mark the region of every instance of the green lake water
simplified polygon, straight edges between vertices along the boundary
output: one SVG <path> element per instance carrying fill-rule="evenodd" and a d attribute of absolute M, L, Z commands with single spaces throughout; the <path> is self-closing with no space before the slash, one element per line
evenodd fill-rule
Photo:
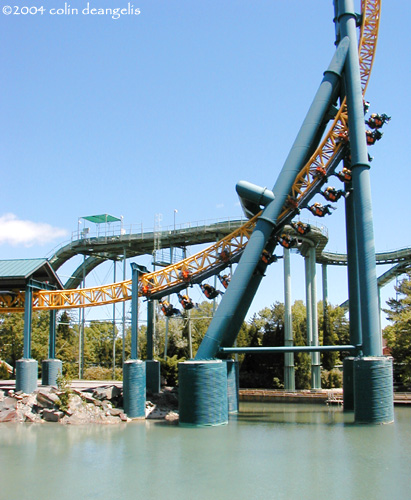
<path fill-rule="evenodd" d="M 241 403 L 239 415 L 231 417 L 228 426 L 193 429 L 162 422 L 146 421 L 119 425 L 63 426 L 56 424 L 0 424 L 0 500 L 83 499 L 237 499 L 327 499 L 402 500 L 411 499 L 411 408 L 395 408 L 395 424 L 385 425 L 354 425 L 352 413 L 344 413 L 340 408 L 317 405 L 267 404 Z"/>

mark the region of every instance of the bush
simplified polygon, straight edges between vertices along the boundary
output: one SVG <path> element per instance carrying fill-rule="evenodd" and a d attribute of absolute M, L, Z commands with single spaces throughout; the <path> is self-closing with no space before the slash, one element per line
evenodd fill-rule
<path fill-rule="evenodd" d="M 59 401 L 58 406 L 60 410 L 65 412 L 69 410 L 68 409 L 72 392 L 71 387 L 71 380 L 65 377 L 60 371 L 56 378 L 57 387 L 59 391 Z"/>
<path fill-rule="evenodd" d="M 4 380 L 8 380 L 10 377 L 10 375 L 7 368 L 6 364 L 3 362 L 1 362 L 0 365 L 0 379 Z"/>
<path fill-rule="evenodd" d="M 162 359 L 159 360 L 161 365 L 161 375 L 165 380 L 167 386 L 174 387 L 178 386 L 178 363 L 187 360 L 184 358 L 178 358 L 176 354 L 172 357 L 168 357 L 166 360 Z"/>
<path fill-rule="evenodd" d="M 114 379 L 113 378 L 113 372 L 111 368 L 106 368 L 98 366 L 96 367 L 92 367 L 88 368 L 84 371 L 83 378 L 84 380 L 122 380 L 123 378 L 123 373 L 121 368 L 115 368 L 115 375 Z"/>
<path fill-rule="evenodd" d="M 329 371 L 322 369 L 321 376 L 321 380 L 322 388 L 327 389 L 338 388 L 342 388 L 343 376 L 342 372 L 339 369 L 335 368 Z"/>

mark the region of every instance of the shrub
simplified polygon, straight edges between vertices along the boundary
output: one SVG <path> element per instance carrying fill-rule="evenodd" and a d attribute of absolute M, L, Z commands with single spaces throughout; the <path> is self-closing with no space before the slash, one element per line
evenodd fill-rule
<path fill-rule="evenodd" d="M 68 411 L 68 409 L 72 392 L 71 387 L 71 380 L 67 378 L 60 372 L 59 372 L 56 378 L 57 385 L 59 392 L 59 401 L 57 404 L 60 410 L 64 411 Z"/>
<path fill-rule="evenodd" d="M 337 388 L 341 388 L 343 380 L 343 375 L 341 371 L 335 367 L 331 371 L 326 370 L 322 370 L 321 374 L 321 378 L 322 388 L 327 389 Z"/>
<path fill-rule="evenodd" d="M 165 380 L 167 386 L 174 387 L 178 386 L 178 363 L 185 361 L 185 358 L 179 358 L 175 355 L 166 359 L 166 360 L 162 359 L 160 360 L 161 368 L 161 375 Z"/>
<path fill-rule="evenodd" d="M 84 371 L 83 379 L 87 380 L 113 380 L 113 372 L 111 368 L 106 368 L 97 366 L 88 368 Z M 115 375 L 114 380 L 122 380 L 123 376 L 122 369 L 120 368 L 115 368 Z"/>
<path fill-rule="evenodd" d="M 6 364 L 3 362 L 1 362 L 0 365 L 0 379 L 7 380 L 10 378 L 10 375 L 7 368 Z"/>

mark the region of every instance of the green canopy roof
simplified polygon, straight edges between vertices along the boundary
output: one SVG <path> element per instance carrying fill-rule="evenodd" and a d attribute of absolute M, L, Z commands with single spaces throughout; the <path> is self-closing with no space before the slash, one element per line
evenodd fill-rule
<path fill-rule="evenodd" d="M 98 224 L 112 222 L 117 222 L 121 221 L 121 219 L 108 214 L 103 214 L 99 215 L 95 215 L 82 217 L 82 219 Z"/>
<path fill-rule="evenodd" d="M 38 281 L 46 282 L 56 286 L 60 289 L 63 289 L 63 286 L 47 259 L 41 258 L 39 259 L 34 259 L 0 260 L 0 290 L 18 289 L 23 289 L 30 278 Z"/>

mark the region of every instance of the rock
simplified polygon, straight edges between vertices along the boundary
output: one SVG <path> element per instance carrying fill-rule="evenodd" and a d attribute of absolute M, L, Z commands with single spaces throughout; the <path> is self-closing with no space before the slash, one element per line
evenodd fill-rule
<path fill-rule="evenodd" d="M 5 396 L 5 392 L 4 391 L 0 389 L 0 401 L 1 401 L 3 400 Z"/>
<path fill-rule="evenodd" d="M 124 413 L 120 413 L 119 418 L 120 416 L 121 421 L 125 422 L 130 421 L 132 420 L 130 419 L 128 419 L 127 415 Z"/>
<path fill-rule="evenodd" d="M 31 412 L 27 412 L 24 416 L 25 416 L 25 420 L 26 422 L 35 423 L 42 423 L 44 422 L 40 416 Z"/>
<path fill-rule="evenodd" d="M 18 420 L 18 414 L 16 410 L 8 410 L 10 411 L 5 410 L 0 412 L 0 422 L 17 422 Z"/>
<path fill-rule="evenodd" d="M 95 401 L 94 397 L 89 394 L 85 392 L 84 391 L 81 395 L 81 397 L 85 402 L 94 404 L 95 402 Z"/>
<path fill-rule="evenodd" d="M 169 421 L 177 421 L 179 419 L 179 415 L 175 412 L 171 411 L 165 417 L 166 420 Z"/>
<path fill-rule="evenodd" d="M 124 413 L 121 409 L 115 408 L 110 408 L 108 411 L 111 416 L 119 417 L 120 415 Z"/>
<path fill-rule="evenodd" d="M 17 407 L 17 400 L 11 397 L 5 397 L 0 403 L 0 411 L 4 409 L 5 410 L 12 409 L 16 409 Z"/>
<path fill-rule="evenodd" d="M 42 407 L 45 408 L 53 409 L 59 401 L 58 395 L 44 390 L 39 390 L 37 394 L 37 404 Z"/>
<path fill-rule="evenodd" d="M 60 411 L 57 411 L 49 409 L 44 409 L 43 412 L 43 419 L 50 422 L 59 422 L 64 415 L 64 413 Z"/>
<path fill-rule="evenodd" d="M 112 385 L 114 386 L 96 388 L 93 392 L 94 399 L 95 398 L 101 400 L 106 400 L 104 399 L 111 400 L 117 398 L 121 393 L 121 389 L 116 386 Z"/>

